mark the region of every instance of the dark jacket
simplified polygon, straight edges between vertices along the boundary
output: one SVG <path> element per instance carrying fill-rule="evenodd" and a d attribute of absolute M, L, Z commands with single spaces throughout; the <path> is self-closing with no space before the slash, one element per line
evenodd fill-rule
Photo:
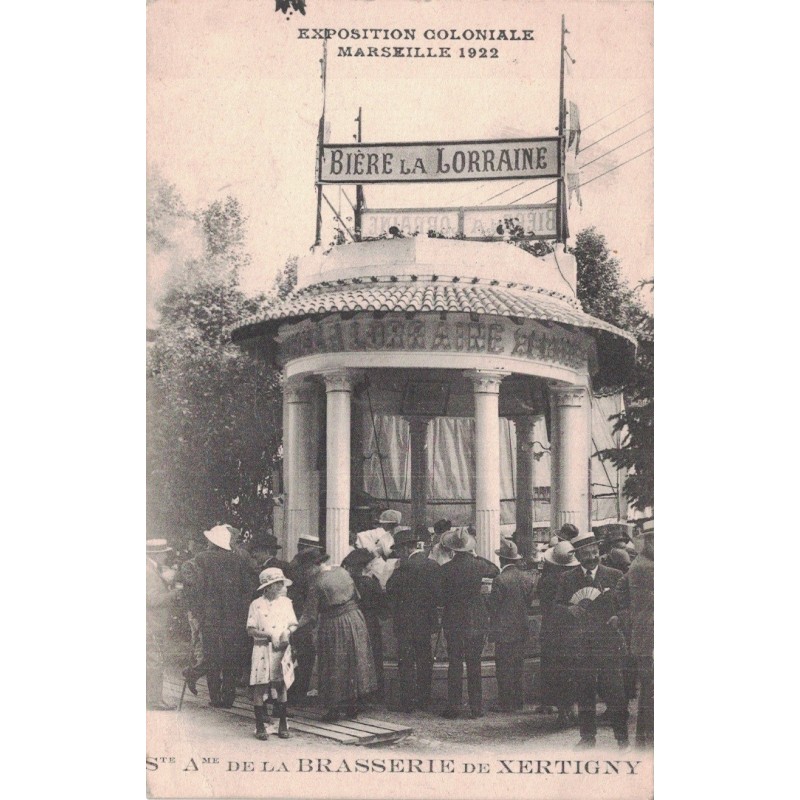
<path fill-rule="evenodd" d="M 528 612 L 534 597 L 536 583 L 529 573 L 519 569 L 518 565 L 512 564 L 503 568 L 493 580 L 491 593 L 487 597 L 487 603 L 491 617 L 491 628 L 496 642 L 510 642 L 528 639 Z"/>
<path fill-rule="evenodd" d="M 422 638 L 438 630 L 438 622 L 437 606 L 440 602 L 441 567 L 424 553 L 415 553 L 409 558 L 400 560 L 387 583 L 386 590 L 395 630 L 413 634 L 417 631 Z"/>
<path fill-rule="evenodd" d="M 540 645 L 543 656 L 556 658 L 567 655 L 574 655 L 578 645 L 576 638 L 577 628 L 576 620 L 567 610 L 567 606 L 556 603 L 561 578 L 571 569 L 558 566 L 545 562 L 541 577 L 537 585 L 536 593 L 539 597 L 541 614 Z"/>
<path fill-rule="evenodd" d="M 631 566 L 631 558 L 627 551 L 621 547 L 613 547 L 602 559 L 602 563 L 608 566 L 620 570 L 624 575 Z"/>
<path fill-rule="evenodd" d="M 586 613 L 575 619 L 579 630 L 576 641 L 580 656 L 590 655 L 600 657 L 621 655 L 626 650 L 625 639 L 621 632 L 608 623 L 611 617 L 616 615 L 618 611 L 615 589 L 622 575 L 621 571 L 599 564 L 593 585 L 602 592 L 601 596 L 591 602 Z M 574 567 L 561 577 L 556 600 L 559 605 L 568 608 L 573 594 L 586 586 L 583 567 Z"/>
<path fill-rule="evenodd" d="M 569 569 L 551 564 L 545 561 L 541 576 L 537 586 L 536 593 L 540 601 L 540 608 L 543 619 L 553 611 L 556 603 L 560 580 Z"/>
<path fill-rule="evenodd" d="M 288 577 L 287 572 L 290 566 L 289 562 L 287 562 L 276 557 L 272 557 L 262 564 L 259 568 L 259 573 L 264 570 L 270 568 L 278 568 L 283 571 L 284 575 Z"/>
<path fill-rule="evenodd" d="M 353 578 L 358 595 L 358 605 L 365 617 L 374 619 L 385 618 L 388 612 L 387 599 L 379 581 L 374 575 L 359 575 Z"/>
<path fill-rule="evenodd" d="M 618 583 L 616 591 L 619 607 L 629 613 L 630 645 L 630 654 L 639 657 L 652 657 L 654 645 L 654 562 L 641 553 L 634 560 L 629 570 Z"/>
<path fill-rule="evenodd" d="M 499 574 L 500 568 L 490 560 L 478 555 L 474 555 L 475 560 L 481 565 L 484 577 L 494 578 Z"/>
<path fill-rule="evenodd" d="M 456 552 L 453 559 L 440 567 L 441 585 L 443 608 L 442 624 L 446 637 L 452 637 L 461 634 L 468 638 L 484 636 L 488 631 L 489 619 L 485 603 L 481 591 L 482 577 L 490 577 L 484 563 L 469 553 Z"/>
<path fill-rule="evenodd" d="M 245 629 L 252 588 L 251 575 L 244 561 L 238 553 L 218 548 L 213 548 L 202 552 L 183 565 L 182 576 L 186 586 L 186 595 L 189 608 L 199 621 L 202 629 L 235 639 Z"/>

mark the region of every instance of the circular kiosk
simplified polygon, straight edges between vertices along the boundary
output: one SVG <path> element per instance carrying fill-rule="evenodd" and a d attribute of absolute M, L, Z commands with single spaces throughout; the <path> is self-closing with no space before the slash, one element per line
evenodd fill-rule
<path fill-rule="evenodd" d="M 301 542 L 320 544 L 338 565 L 350 548 L 350 533 L 373 527 L 374 496 L 366 492 L 365 452 L 376 448 L 383 486 L 403 470 L 410 485 L 409 523 L 431 525 L 443 509 L 427 502 L 437 474 L 453 472 L 455 463 L 470 472 L 466 518 L 475 523 L 478 554 L 496 563 L 501 533 L 501 452 L 515 452 L 512 520 L 523 554 L 530 550 L 535 529 L 545 542 L 550 533 L 534 520 L 535 429 L 545 421 L 550 443 L 550 529 L 554 531 L 567 521 L 586 531 L 590 526 L 591 386 L 621 386 L 634 361 L 636 341 L 626 333 L 583 312 L 575 295 L 576 265 L 573 255 L 551 252 L 539 258 L 513 244 L 415 237 L 358 242 L 311 254 L 298 264 L 298 283 L 293 293 L 235 331 L 234 340 L 284 369 L 284 555 L 291 559 Z M 526 682 L 531 693 L 538 645 L 538 624 L 533 619 L 526 654 Z M 396 675 L 393 638 L 390 626 L 384 628 L 385 671 L 391 697 Z M 437 636 L 434 695 L 444 691 L 447 666 L 443 644 Z M 449 458 L 435 448 L 437 424 L 451 421 Z M 493 646 L 490 640 L 484 651 L 482 676 L 494 677 Z M 397 424 L 379 429 L 374 419 L 392 417 Z M 516 446 L 508 448 L 501 427 Z M 472 438 L 467 448 L 458 431 Z M 405 460 L 391 457 L 399 451 L 408 456 Z M 393 451 L 389 437 L 401 442 Z"/>
<path fill-rule="evenodd" d="M 445 418 L 471 418 L 473 507 L 470 511 L 477 532 L 478 554 L 495 562 L 500 540 L 500 418 L 512 419 L 516 438 L 515 527 L 523 537 L 532 530 L 534 448 L 530 447 L 536 418 L 547 420 L 551 461 L 550 528 L 556 530 L 567 521 L 586 531 L 590 523 L 590 387 L 622 385 L 634 361 L 635 338 L 583 312 L 576 296 L 576 263 L 572 254 L 551 252 L 540 258 L 508 242 L 480 242 L 416 236 L 345 244 L 307 256 L 299 262 L 295 291 L 255 319 L 248 320 L 234 332 L 234 341 L 263 355 L 284 369 L 284 557 L 292 558 L 301 539 L 320 542 L 336 564 L 348 553 L 350 532 L 372 526 L 364 509 L 364 430 L 375 432 L 376 413 L 392 414 L 403 420 L 410 447 L 410 524 L 431 524 L 437 516 L 428 506 L 429 472 L 448 467 L 431 462 L 427 446 L 432 422 Z"/>

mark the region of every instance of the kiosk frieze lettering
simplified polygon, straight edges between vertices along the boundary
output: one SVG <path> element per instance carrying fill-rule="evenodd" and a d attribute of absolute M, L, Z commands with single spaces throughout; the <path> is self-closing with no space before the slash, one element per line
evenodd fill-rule
<path fill-rule="evenodd" d="M 587 345 L 568 333 L 531 322 L 520 325 L 501 319 L 471 321 L 442 320 L 436 317 L 411 319 L 399 318 L 338 320 L 306 325 L 281 337 L 279 349 L 280 359 L 283 363 L 312 354 L 325 353 L 379 351 L 413 351 L 489 354 L 560 364 L 573 368 L 586 366 L 588 356 Z"/>

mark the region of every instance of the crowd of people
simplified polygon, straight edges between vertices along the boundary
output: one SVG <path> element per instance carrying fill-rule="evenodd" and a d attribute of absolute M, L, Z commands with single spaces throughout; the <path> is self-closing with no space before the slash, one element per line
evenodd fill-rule
<path fill-rule="evenodd" d="M 580 749 L 596 746 L 598 700 L 606 704 L 603 722 L 610 724 L 620 748 L 629 746 L 628 704 L 638 692 L 637 746 L 653 744 L 653 524 L 645 523 L 632 540 L 623 526 L 604 538 L 566 523 L 544 553 L 520 553 L 517 535 L 502 540 L 495 553 L 500 566 L 476 554 L 476 530 L 440 520 L 432 527 L 405 527 L 400 512 L 387 509 L 376 521 L 376 527 L 355 534 L 350 551 L 338 566 L 319 547 L 303 547 L 289 563 L 279 559 L 280 544 L 272 534 L 245 548 L 239 530 L 223 524 L 204 532 L 205 547 L 174 569 L 167 566 L 172 550 L 164 539 L 147 541 L 147 707 L 170 710 L 162 695 L 166 614 L 178 598 L 186 611 L 192 639 L 191 661 L 183 671 L 187 689 L 197 695 L 196 682 L 205 675 L 212 707 L 231 708 L 238 684 L 244 677 L 252 691 L 256 738 L 266 739 L 271 710 L 278 718 L 277 736 L 288 738 L 287 706 L 307 703 L 310 694 L 318 695 L 326 722 L 356 718 L 366 700 L 400 711 L 431 710 L 435 650 L 443 634 L 447 652 L 447 699 L 441 715 L 451 720 L 461 716 L 464 666 L 470 718 L 484 716 L 481 660 L 487 640 L 493 641 L 498 701 L 491 711 L 521 711 L 526 700 L 525 663 L 532 607 L 538 598 L 541 615 L 538 713 L 557 713 L 559 725 L 580 727 Z M 389 693 L 385 680 L 382 623 L 390 618 L 397 650 L 397 687 Z"/>

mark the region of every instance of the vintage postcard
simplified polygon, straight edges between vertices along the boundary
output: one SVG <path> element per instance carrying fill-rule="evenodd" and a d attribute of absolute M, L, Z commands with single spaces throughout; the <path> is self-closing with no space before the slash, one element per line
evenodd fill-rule
<path fill-rule="evenodd" d="M 149 0 L 147 8 L 147 793 L 149 797 L 380 798 L 650 798 L 653 793 L 653 557 L 653 6 L 646 1 L 399 0 Z"/>

